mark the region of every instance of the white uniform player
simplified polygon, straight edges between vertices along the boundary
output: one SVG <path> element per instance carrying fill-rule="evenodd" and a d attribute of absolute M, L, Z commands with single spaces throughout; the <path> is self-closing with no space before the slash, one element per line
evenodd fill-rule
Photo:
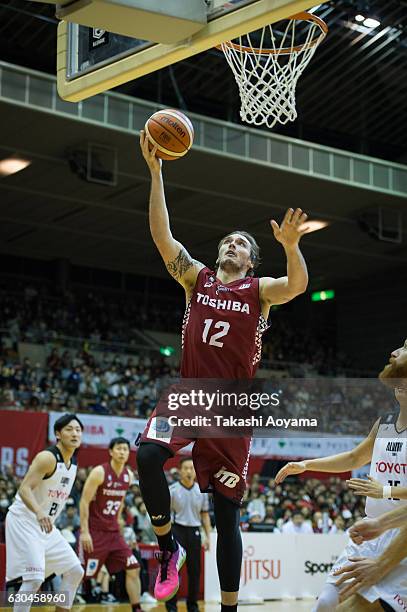
<path fill-rule="evenodd" d="M 73 415 L 66 414 L 55 423 L 55 431 L 58 438 L 57 444 L 39 453 L 34 459 L 21 485 L 14 502 L 10 507 L 6 519 L 6 582 L 23 580 L 19 593 L 35 593 L 40 587 L 45 578 L 52 574 L 63 575 L 60 592 L 67 594 L 61 599 L 56 598 L 57 608 L 69 609 L 72 605 L 76 590 L 83 576 L 83 571 L 78 558 L 59 530 L 54 527 L 54 523 L 64 507 L 73 487 L 77 470 L 76 459 L 73 455 L 81 440 L 82 423 Z M 18 605 L 19 612 L 29 609 L 30 604 Z M 31 598 L 24 597 L 25 602 Z"/>
<path fill-rule="evenodd" d="M 10 507 L 6 522 L 7 538 L 7 548 L 11 550 L 7 557 L 6 581 L 29 576 L 34 579 L 43 580 L 52 573 L 59 575 L 77 563 L 78 559 L 70 546 L 59 530 L 54 527 L 48 534 L 42 531 L 34 513 L 22 501 L 21 496 L 17 493 L 15 501 Z M 53 525 L 63 508 L 68 498 L 75 480 L 77 468 L 76 462 L 73 458 L 68 469 L 65 464 L 58 448 L 54 446 L 45 450 L 54 455 L 56 460 L 55 472 L 49 477 L 43 479 L 33 492 L 40 508 L 50 519 Z"/>
<path fill-rule="evenodd" d="M 407 429 L 398 432 L 396 425 L 398 414 L 394 413 L 381 419 L 374 444 L 370 472 L 370 476 L 384 486 L 389 486 L 393 488 L 402 487 L 407 487 Z M 392 609 L 405 611 L 407 607 L 407 556 L 396 568 L 375 585 L 359 591 L 360 595 L 370 602 L 381 600 L 387 603 Z M 349 558 L 360 557 L 377 558 L 386 550 L 391 542 L 399 533 L 399 529 L 392 529 L 385 532 L 377 538 L 358 545 L 351 541 L 336 562 L 327 579 L 328 583 L 335 584 L 339 578 L 332 573 L 349 563 Z M 402 506 L 407 506 L 407 500 L 401 500 L 394 497 L 389 499 L 367 497 L 365 509 L 367 518 L 376 518 L 384 513 Z"/>

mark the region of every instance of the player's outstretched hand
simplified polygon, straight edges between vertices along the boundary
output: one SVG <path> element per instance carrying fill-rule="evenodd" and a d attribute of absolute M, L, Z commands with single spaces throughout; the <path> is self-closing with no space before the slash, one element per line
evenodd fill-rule
<path fill-rule="evenodd" d="M 380 536 L 384 531 L 383 527 L 380 524 L 379 520 L 375 519 L 364 519 L 356 522 L 349 530 L 349 534 L 353 542 L 358 545 L 362 544 L 363 541 L 374 539 Z"/>
<path fill-rule="evenodd" d="M 378 499 L 383 497 L 383 485 L 379 482 L 370 476 L 367 476 L 367 480 L 356 478 L 352 478 L 346 481 L 349 487 L 355 495 L 365 496 Z"/>
<path fill-rule="evenodd" d="M 50 533 L 52 530 L 53 526 L 50 518 L 43 511 L 39 511 L 36 515 L 36 517 L 42 531 L 46 533 Z"/>
<path fill-rule="evenodd" d="M 307 227 L 303 226 L 308 217 L 299 207 L 295 211 L 289 207 L 280 226 L 278 224 L 273 218 L 270 222 L 273 230 L 274 236 L 278 242 L 279 242 L 285 247 L 291 247 L 296 246 L 301 238 L 307 230 Z"/>
<path fill-rule="evenodd" d="M 280 469 L 275 478 L 275 484 L 277 485 L 283 482 L 287 476 L 292 475 L 303 473 L 306 469 L 304 462 L 290 462 L 286 465 L 281 469 Z"/>
<path fill-rule="evenodd" d="M 140 147 L 144 158 L 149 168 L 152 175 L 161 173 L 162 159 L 156 157 L 157 146 L 155 146 L 150 152 L 148 138 L 146 132 L 143 130 L 141 130 L 140 135 Z"/>
<path fill-rule="evenodd" d="M 80 537 L 80 541 L 84 551 L 89 553 L 93 552 L 93 543 L 92 538 L 90 534 L 85 532 L 81 532 Z"/>
<path fill-rule="evenodd" d="M 341 602 L 356 594 L 360 589 L 377 584 L 383 577 L 385 573 L 376 560 L 362 557 L 349 557 L 349 564 L 335 571 L 333 575 L 340 576 L 335 585 L 340 587 L 344 582 L 350 581 L 343 589 L 341 589 L 339 594 Z"/>

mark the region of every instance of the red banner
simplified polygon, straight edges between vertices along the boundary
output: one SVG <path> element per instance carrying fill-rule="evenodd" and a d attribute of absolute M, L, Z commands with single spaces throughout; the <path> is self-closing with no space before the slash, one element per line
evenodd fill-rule
<path fill-rule="evenodd" d="M 24 476 L 33 458 L 37 453 L 45 448 L 47 444 L 48 424 L 48 414 L 44 413 L 26 412 L 0 410 L 0 465 L 3 470 L 7 466 L 12 466 L 15 474 L 19 477 Z"/>

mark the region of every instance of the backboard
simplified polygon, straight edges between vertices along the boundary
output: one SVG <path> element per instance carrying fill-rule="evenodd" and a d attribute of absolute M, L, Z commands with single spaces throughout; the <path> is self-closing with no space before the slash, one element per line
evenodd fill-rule
<path fill-rule="evenodd" d="M 216 46 L 225 41 L 256 30 L 268 23 L 273 23 L 306 9 L 314 4 L 308 0 L 232 0 L 228 2 L 224 0 L 208 0 L 208 24 L 188 39 L 172 44 L 163 44 L 119 35 L 97 28 L 91 28 L 61 21 L 58 27 L 57 62 L 57 82 L 59 96 L 68 101 L 77 102 L 159 69 Z"/>

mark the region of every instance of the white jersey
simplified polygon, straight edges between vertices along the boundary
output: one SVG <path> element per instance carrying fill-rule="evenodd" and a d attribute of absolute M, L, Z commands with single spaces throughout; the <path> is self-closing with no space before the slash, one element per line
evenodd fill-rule
<path fill-rule="evenodd" d="M 53 454 L 56 460 L 56 464 L 54 472 L 49 476 L 44 478 L 33 491 L 34 496 L 41 509 L 50 519 L 53 524 L 57 519 L 70 495 L 76 476 L 77 468 L 75 456 L 72 458 L 69 468 L 66 467 L 61 452 L 55 445 L 44 450 Z M 27 508 L 18 492 L 15 499 L 8 511 L 17 516 L 23 516 L 32 518 L 36 521 L 35 514 Z"/>
<path fill-rule="evenodd" d="M 374 445 L 370 471 L 370 476 L 384 485 L 389 485 L 393 487 L 407 487 L 407 428 L 401 431 L 397 431 L 396 424 L 398 417 L 398 413 L 393 413 L 381 418 Z M 367 497 L 365 509 L 366 515 L 370 518 L 376 518 L 384 513 L 395 509 L 403 505 L 407 505 L 407 500 L 401 500 L 394 497 L 391 499 L 379 499 Z"/>

